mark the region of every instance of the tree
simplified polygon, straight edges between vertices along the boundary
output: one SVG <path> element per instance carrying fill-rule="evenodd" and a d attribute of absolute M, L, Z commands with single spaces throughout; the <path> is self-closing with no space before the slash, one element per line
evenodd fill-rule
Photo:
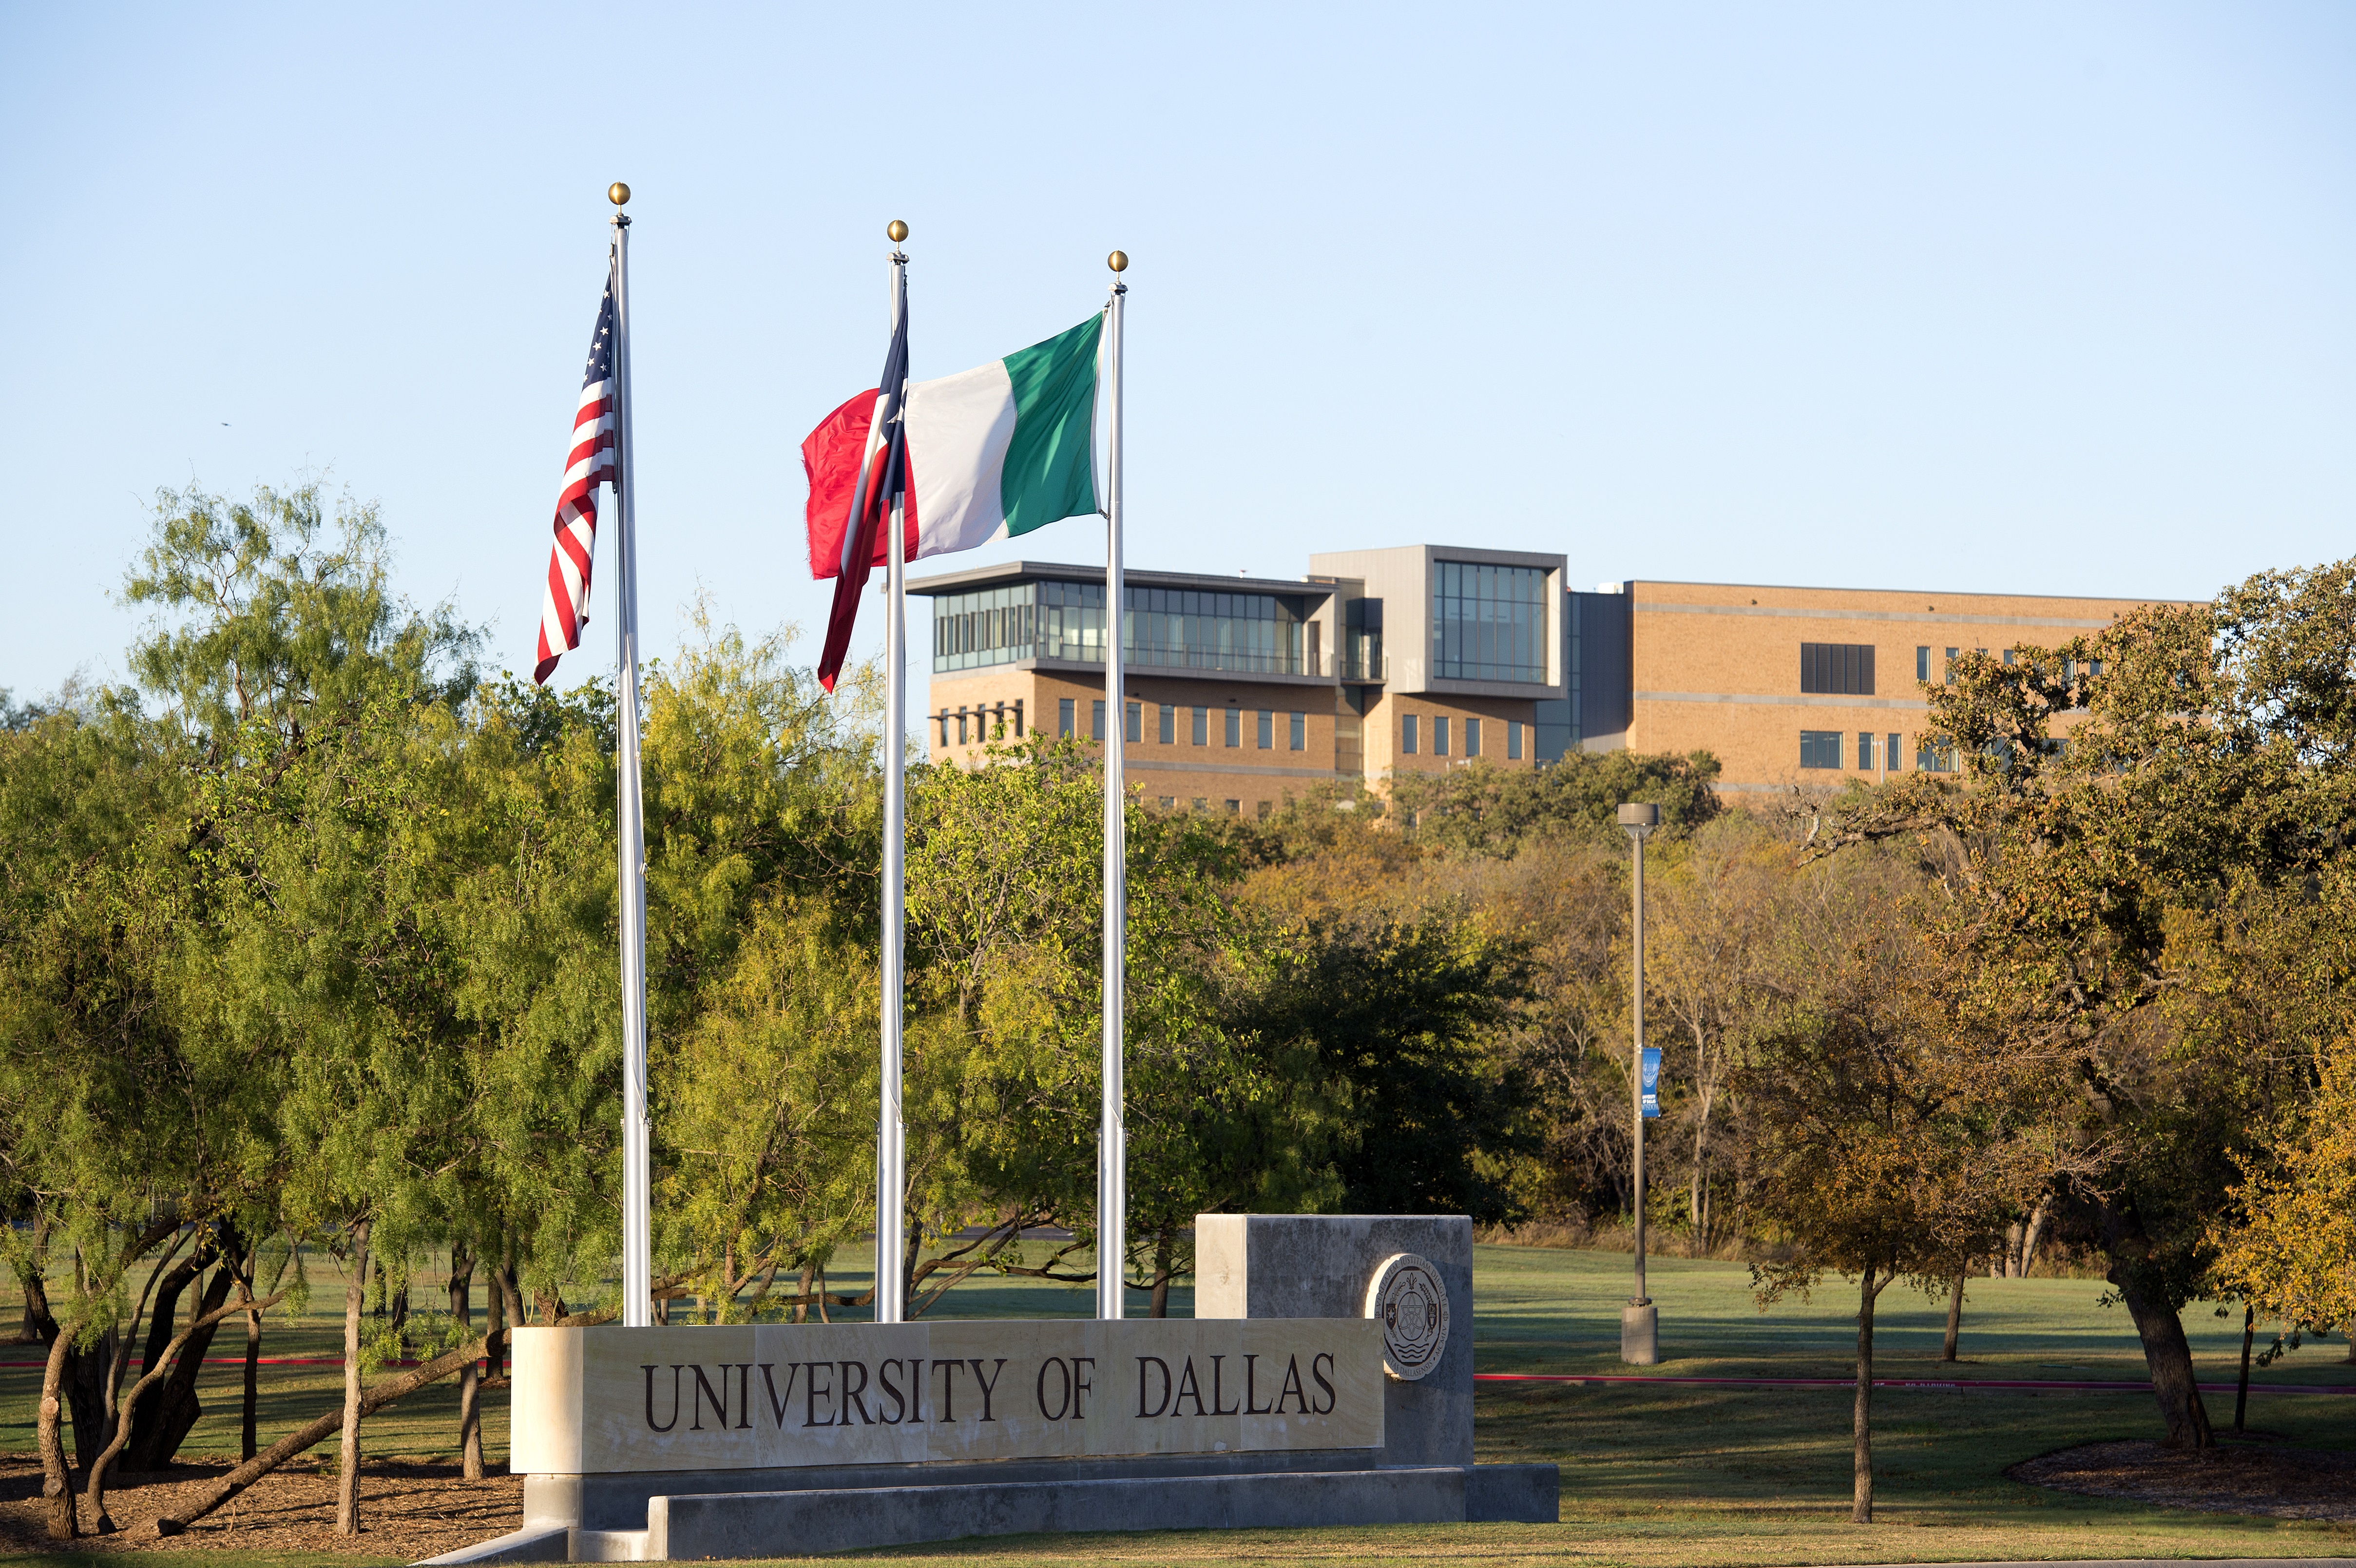
<path fill-rule="evenodd" d="M 1100 1075 L 1102 776 L 1078 745 L 1036 737 L 992 748 L 983 768 L 926 769 L 912 794 L 909 885 L 911 990 L 924 1013 L 910 1034 L 911 1183 L 938 1235 L 979 1213 L 990 1217 L 989 1235 L 958 1253 L 953 1278 L 983 1267 L 1023 1270 L 1011 1246 L 1024 1228 L 1055 1220 L 1093 1236 Z M 1254 1039 L 1230 1023 L 1221 999 L 1242 932 L 1226 896 L 1240 867 L 1218 834 L 1201 820 L 1146 812 L 1132 800 L 1127 811 L 1126 1090 L 1132 1258 L 1098 1261 L 1099 1268 L 1143 1262 L 1156 1313 L 1165 1309 L 1170 1279 L 1183 1267 L 1182 1235 L 1198 1210 L 1244 1201 L 1291 1205 L 1327 1184 L 1313 1139 L 1301 1138 L 1302 1095 Z"/>
<path fill-rule="evenodd" d="M 1646 932 L 1647 1004 L 1658 1024 L 1656 1037 L 1691 1064 L 1678 1095 L 1680 1119 L 1691 1128 L 1688 1219 L 1697 1251 L 1707 1256 L 1714 1240 L 1709 1186 L 1711 1139 L 1731 1075 L 1744 1058 L 1752 1036 L 1765 1026 L 1790 991 L 1776 933 L 1801 913 L 1793 894 L 1794 853 L 1749 813 L 1736 813 L 1705 825 L 1668 856 Z"/>
<path fill-rule="evenodd" d="M 1515 1163 L 1539 1146 L 1529 1113 L 1528 1069 L 1505 1045 L 1515 1008 L 1532 995 L 1527 942 L 1482 913 L 1478 882 L 1402 857 L 1384 877 L 1387 831 L 1355 818 L 1299 839 L 1310 852 L 1259 868 L 1242 890 L 1260 967 L 1258 983 L 1234 1002 L 1234 1027 L 1272 1051 L 1293 1051 L 1326 1086 L 1332 1155 L 1347 1212 L 1465 1213 L 1486 1224 L 1519 1216 L 1523 1208 L 1510 1180 Z"/>
<path fill-rule="evenodd" d="M 2111 1151 L 2100 1180 L 2063 1185 L 2052 1223 L 2070 1239 L 2100 1248 L 2142 1339 L 2171 1445 L 2203 1448 L 2213 1441 L 2178 1316 L 2208 1278 L 2210 1227 L 2236 1176 L 2226 1149 L 2250 1142 L 2270 1094 L 2241 1054 L 2216 1049 L 2217 1034 L 2179 1027 L 2158 1004 L 2179 987 L 2169 950 L 2185 918 L 2325 874 L 2345 857 L 2356 814 L 2356 561 L 2254 576 L 2201 606 L 2149 607 L 2063 647 L 1958 658 L 1950 685 L 1930 687 L 1933 744 L 1963 762 L 1961 788 L 1926 771 L 1840 801 L 1825 844 L 1918 835 L 1941 861 L 1955 902 L 1940 918 L 2014 1048 L 2078 1088 L 2082 1136 Z"/>
<path fill-rule="evenodd" d="M 2047 1079 L 2023 1066 L 1955 1005 L 1956 991 L 1945 960 L 1914 938 L 1893 935 L 1858 944 L 1794 1015 L 1763 1038 L 1742 1079 L 1761 1128 L 1753 1201 L 1788 1251 L 1751 1268 L 1762 1307 L 1788 1292 L 1806 1293 L 1830 1271 L 1858 1282 L 1859 1306 L 1853 1429 L 1853 1522 L 1872 1520 L 1871 1402 L 1876 1299 L 1893 1280 L 1906 1278 L 1933 1294 L 1945 1284 L 1956 1262 L 1986 1247 L 2017 1208 L 2078 1164 L 2051 1118 Z"/>
<path fill-rule="evenodd" d="M 1401 772 L 1391 779 L 1390 811 L 1418 841 L 1453 853 L 1510 856 L 1534 839 L 1607 837 L 1615 832 L 1615 810 L 1628 800 L 1659 803 L 1666 833 L 1689 832 L 1724 811 L 1710 785 L 1719 773 L 1719 762 L 1706 750 L 1682 756 L 1616 752 L 1573 751 L 1547 766 L 1533 768 L 1503 768 L 1481 760 L 1440 773 Z"/>
<path fill-rule="evenodd" d="M 2356 1323 L 2356 1042 L 2343 1036 L 2329 1050 L 2319 1091 L 2298 1114 L 2287 1116 L 2264 1145 L 2239 1155 L 2243 1180 L 2233 1188 L 2231 1217 L 2213 1227 L 2210 1240 L 2217 1253 L 2216 1276 L 2222 1288 L 2297 1336 Z"/>

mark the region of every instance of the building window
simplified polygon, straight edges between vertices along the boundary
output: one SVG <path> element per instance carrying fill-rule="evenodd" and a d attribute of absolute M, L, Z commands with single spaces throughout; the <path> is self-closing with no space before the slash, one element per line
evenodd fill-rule
<path fill-rule="evenodd" d="M 1224 801 L 1226 813 L 1231 816 L 1238 816 L 1240 812 L 1240 800 L 1229 799 Z"/>
<path fill-rule="evenodd" d="M 1256 724 L 1256 744 L 1258 749 L 1273 749 L 1273 715 L 1271 710 L 1258 710 Z"/>
<path fill-rule="evenodd" d="M 1802 731 L 1801 736 L 1801 751 L 1800 767 L 1804 769 L 1837 769 L 1841 768 L 1842 731 Z"/>
<path fill-rule="evenodd" d="M 999 664 L 1033 656 L 1033 646 L 1043 623 L 1038 606 L 1039 584 L 1024 583 L 969 593 L 943 596 L 934 601 L 932 618 L 932 669 L 937 672 L 955 671 Z"/>
<path fill-rule="evenodd" d="M 1141 705 L 1136 703 L 1126 703 L 1124 706 L 1124 741 L 1132 743 L 1141 740 Z"/>
<path fill-rule="evenodd" d="M 1058 703 L 1058 738 L 1069 738 L 1075 734 L 1075 698 L 1059 698 Z"/>
<path fill-rule="evenodd" d="M 1098 698 L 1091 703 L 1090 739 L 1100 742 L 1106 738 L 1106 701 Z"/>
<path fill-rule="evenodd" d="M 1950 772 L 1954 770 L 1954 756 L 1950 748 L 1925 742 L 1918 747 L 1917 767 L 1921 771 Z"/>
<path fill-rule="evenodd" d="M 1264 594 L 1206 592 L 1127 585 L 1123 633 L 1125 660 L 1135 666 L 1301 675 L 1306 668 L 1304 628 L 1308 623 L 1307 605 L 1300 599 Z"/>
<path fill-rule="evenodd" d="M 1240 709 L 1229 707 L 1224 710 L 1224 745 L 1230 749 L 1241 746 Z"/>
<path fill-rule="evenodd" d="M 1159 705 L 1157 738 L 1160 744 L 1166 746 L 1174 744 L 1175 724 L 1174 720 L 1175 709 L 1173 704 L 1164 703 Z"/>
<path fill-rule="evenodd" d="M 1195 705 L 1192 710 L 1191 731 L 1191 741 L 1194 746 L 1202 746 L 1208 745 L 1207 707 Z"/>
<path fill-rule="evenodd" d="M 1258 820 L 1266 821 L 1270 817 L 1273 804 L 1270 800 L 1263 799 L 1256 802 L 1256 814 Z"/>
<path fill-rule="evenodd" d="M 1450 718 L 1446 715 L 1433 715 L 1433 755 L 1444 757 L 1450 754 Z"/>
<path fill-rule="evenodd" d="M 1403 755 L 1416 755 L 1419 747 L 1419 716 L 1413 714 L 1402 714 L 1401 723 L 1401 750 Z"/>
<path fill-rule="evenodd" d="M 1958 655 L 1959 650 L 1953 647 L 1944 649 L 1944 672 L 1945 683 L 1952 684 L 1954 680 L 1953 666 Z"/>
<path fill-rule="evenodd" d="M 1801 690 L 1804 693 L 1874 694 L 1874 646 L 1818 643 L 1803 643 L 1801 650 Z"/>
<path fill-rule="evenodd" d="M 1191 799 L 1190 808 L 1193 812 L 1199 814 L 1206 813 L 1208 802 L 1206 798 L 1196 797 Z"/>
<path fill-rule="evenodd" d="M 956 715 L 958 734 L 958 744 L 962 745 L 968 744 L 968 710 L 961 705 Z"/>
<path fill-rule="evenodd" d="M 1305 749 L 1306 714 L 1302 712 L 1293 712 L 1289 714 L 1289 750 L 1301 751 Z"/>
<path fill-rule="evenodd" d="M 1468 758 L 1481 756 L 1482 721 L 1477 717 L 1467 717 L 1464 721 L 1464 754 Z"/>
<path fill-rule="evenodd" d="M 1926 646 L 1918 646 L 1916 650 L 1916 680 L 1920 682 L 1927 683 L 1931 678 L 1931 649 Z"/>
<path fill-rule="evenodd" d="M 1523 725 L 1517 721 L 1508 721 L 1506 730 L 1507 760 L 1521 760 L 1524 756 Z"/>
<path fill-rule="evenodd" d="M 1875 764 L 1876 736 L 1870 732 L 1859 732 L 1857 737 L 1858 746 L 1858 768 L 1861 771 L 1873 771 Z"/>
<path fill-rule="evenodd" d="M 1170 796 L 1162 796 L 1157 798 L 1159 808 L 1164 811 L 1170 811 L 1174 807 L 1174 798 Z"/>
<path fill-rule="evenodd" d="M 1537 568 L 1439 561 L 1433 563 L 1432 650 L 1434 673 L 1441 679 L 1546 682 L 1546 572 Z"/>
<path fill-rule="evenodd" d="M 1901 771 L 1901 735 L 1893 732 L 1887 735 L 1884 760 L 1886 769 L 1893 773 Z"/>

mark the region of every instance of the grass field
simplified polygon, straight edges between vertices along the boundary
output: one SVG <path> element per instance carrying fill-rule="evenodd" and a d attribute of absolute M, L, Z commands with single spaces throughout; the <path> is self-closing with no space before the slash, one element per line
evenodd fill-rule
<path fill-rule="evenodd" d="M 1982 1559 L 2356 1555 L 2356 1530 L 2340 1526 L 2174 1512 L 2043 1491 L 2004 1479 L 2006 1466 L 2052 1449 L 2104 1438 L 2156 1436 L 2157 1413 L 2149 1394 L 1887 1389 L 1877 1395 L 1878 1524 L 1848 1525 L 1848 1393 L 1843 1390 L 1486 1382 L 1477 1395 L 1476 1444 L 1482 1460 L 1549 1459 L 1562 1466 L 1562 1524 L 1004 1540 L 870 1555 L 968 1566 L 1118 1561 L 1247 1563 L 1283 1558 L 1655 1565 L 1900 1562 Z M 1890 1289 L 1879 1310 L 1881 1374 L 1896 1379 L 2138 1379 L 2143 1361 L 2123 1308 L 2101 1306 L 2099 1281 L 1973 1281 L 1959 1366 L 1937 1362 L 1944 1305 Z M 1854 1344 L 1854 1297 L 1837 1282 L 1812 1300 L 1757 1312 L 1740 1265 L 1655 1259 L 1649 1286 L 1661 1309 L 1662 1377 L 1844 1377 Z M 1619 1375 L 1617 1320 L 1630 1270 L 1626 1254 L 1484 1247 L 1476 1255 L 1475 1365 L 1483 1372 Z M 2255 1375 L 2250 1425 L 2273 1439 L 2312 1447 L 2356 1447 L 2356 1398 L 2272 1391 L 2297 1384 L 2356 1384 L 2342 1339 L 2310 1345 Z M 937 1311 L 958 1316 L 1087 1316 L 1092 1301 L 1087 1288 L 1000 1281 L 960 1287 Z M 444 1385 L 369 1423 L 370 1452 L 422 1456 L 455 1452 L 455 1391 Z M 339 1374 L 327 1367 L 265 1369 L 263 1440 L 334 1402 Z M 300 1323 L 269 1331 L 264 1354 L 335 1354 L 340 1284 L 329 1265 L 316 1269 L 315 1311 Z M 2231 1382 L 2239 1348 L 2239 1321 L 2197 1306 L 2185 1316 L 2204 1380 Z M 192 1452 L 234 1451 L 237 1368 L 213 1367 L 201 1386 L 208 1413 L 188 1446 Z M 37 1370 L 0 1370 L 0 1448 L 29 1450 Z M 486 1444 L 495 1464 L 505 1457 L 506 1398 L 495 1391 L 485 1402 Z M 2212 1418 L 2231 1422 L 2231 1394 L 2210 1397 Z M 217 1352 L 236 1354 L 242 1339 L 226 1336 Z M 838 1276 L 836 1288 L 862 1289 L 864 1279 Z"/>

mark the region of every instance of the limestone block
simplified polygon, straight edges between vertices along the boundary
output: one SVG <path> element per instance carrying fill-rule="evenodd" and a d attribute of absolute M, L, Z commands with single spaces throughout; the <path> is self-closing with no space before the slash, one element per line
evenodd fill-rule
<path fill-rule="evenodd" d="M 1354 1313 L 1322 1321 L 1151 1320 L 975 1320 L 891 1325 L 525 1328 L 516 1330 L 510 1467 L 542 1476 L 1071 1457 L 1380 1448 L 1387 1404 L 1379 1326 Z"/>
<path fill-rule="evenodd" d="M 1380 1463 L 1388 1466 L 1472 1464 L 1472 1225 L 1464 1216 L 1292 1216 L 1204 1214 L 1196 1216 L 1196 1320 L 1223 1317 L 1252 1320 L 1363 1316 L 1371 1283 L 1392 1257 L 1406 1252 L 1427 1262 L 1444 1288 L 1451 1331 L 1443 1348 L 1419 1380 L 1384 1378 L 1385 1445 Z"/>

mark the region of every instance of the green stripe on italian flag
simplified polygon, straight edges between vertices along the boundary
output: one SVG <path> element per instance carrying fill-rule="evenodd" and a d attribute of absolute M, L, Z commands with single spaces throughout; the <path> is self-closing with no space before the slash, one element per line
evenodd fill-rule
<path fill-rule="evenodd" d="M 996 538 L 1019 536 L 1059 519 L 1098 511 L 1093 478 L 1093 441 L 1098 347 L 1103 320 L 1100 313 L 1067 332 L 971 371 L 908 386 L 905 414 L 916 558 L 967 550 Z"/>

